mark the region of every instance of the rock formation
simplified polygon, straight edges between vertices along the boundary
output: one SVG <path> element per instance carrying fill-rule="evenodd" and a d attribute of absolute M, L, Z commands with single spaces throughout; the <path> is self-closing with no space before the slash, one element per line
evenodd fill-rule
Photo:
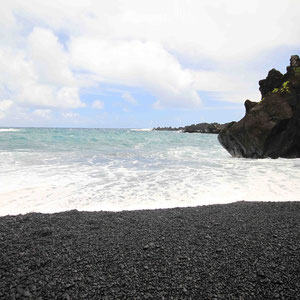
<path fill-rule="evenodd" d="M 264 158 L 268 157 L 275 158 L 281 157 L 288 158 L 293 158 L 300 157 L 300 60 L 298 55 L 293 55 L 290 60 L 290 66 L 287 67 L 287 71 L 284 75 L 277 70 L 273 69 L 269 72 L 267 78 L 259 81 L 260 90 L 262 97 L 260 102 L 245 101 L 246 114 L 240 121 L 227 124 L 222 130 L 218 137 L 220 144 L 233 156 L 251 158 Z"/>
<path fill-rule="evenodd" d="M 158 131 L 178 131 L 183 130 L 184 127 L 156 127 L 158 128 L 154 128 L 151 130 Z"/>
<path fill-rule="evenodd" d="M 158 127 L 153 129 L 153 130 L 164 131 L 177 131 L 181 130 L 182 132 L 193 133 L 211 133 L 216 134 L 220 133 L 221 129 L 227 124 L 221 124 L 214 122 L 216 123 L 205 123 L 193 124 L 188 126 L 175 128 L 171 127 L 162 127 L 164 128 Z"/>
<path fill-rule="evenodd" d="M 203 123 L 195 124 L 188 126 L 184 127 L 183 132 L 194 133 L 209 133 L 218 134 L 224 126 L 224 124 L 220 124 L 215 122 L 216 123 Z"/>

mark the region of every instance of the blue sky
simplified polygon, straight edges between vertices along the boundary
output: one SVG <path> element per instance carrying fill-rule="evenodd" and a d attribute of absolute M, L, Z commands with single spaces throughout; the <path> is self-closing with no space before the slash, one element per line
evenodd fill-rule
<path fill-rule="evenodd" d="M 299 54 L 300 39 L 299 0 L 280 1 L 276 0 L 167 0 L 163 1 L 129 0 L 104 1 L 88 0 L 62 0 L 42 1 L 36 0 L 20 1 L 16 0 L 2 5 L 0 16 L 0 127 L 39 126 L 63 127 L 138 128 L 149 128 L 159 126 L 181 126 L 202 122 L 227 122 L 240 119 L 244 114 L 243 102 L 247 99 L 259 101 L 258 81 L 266 77 L 268 71 L 274 67 L 284 73 L 291 54 Z"/>

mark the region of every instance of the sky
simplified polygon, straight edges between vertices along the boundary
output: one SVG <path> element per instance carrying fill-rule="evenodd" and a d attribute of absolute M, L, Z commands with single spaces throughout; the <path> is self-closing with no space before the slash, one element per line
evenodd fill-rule
<path fill-rule="evenodd" d="M 160 126 L 182 126 L 203 122 L 217 122 L 222 123 L 241 119 L 244 115 L 244 100 L 260 101 L 258 81 L 265 78 L 270 69 L 275 68 L 284 73 L 291 55 L 300 53 L 300 0 L 294 0 L 140 0 L 25 0 L 11 0 L 2 2 L 0 13 L 0 127 L 79 127 L 108 128 L 150 128 Z"/>

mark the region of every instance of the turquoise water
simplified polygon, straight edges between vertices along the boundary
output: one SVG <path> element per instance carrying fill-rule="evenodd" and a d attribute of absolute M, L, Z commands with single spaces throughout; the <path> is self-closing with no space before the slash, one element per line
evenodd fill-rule
<path fill-rule="evenodd" d="M 277 159 L 254 160 L 233 158 L 219 145 L 216 135 L 202 134 L 187 134 L 175 132 L 162 132 L 133 129 L 73 129 L 51 128 L 1 128 L 0 133 L 0 215 L 23 213 L 32 211 L 51 212 L 73 209 L 86 210 L 109 210 L 140 209 L 198 205 L 246 200 L 267 201 L 299 200 L 298 191 L 300 176 L 300 160 Z"/>

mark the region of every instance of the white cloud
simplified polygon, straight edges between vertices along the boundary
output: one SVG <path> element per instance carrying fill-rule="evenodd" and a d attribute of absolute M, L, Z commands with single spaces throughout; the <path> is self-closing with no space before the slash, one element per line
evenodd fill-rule
<path fill-rule="evenodd" d="M 0 102 L 0 119 L 1 119 L 5 118 L 11 107 L 12 107 L 13 103 L 11 100 L 3 100 L 1 101 Z"/>
<path fill-rule="evenodd" d="M 72 72 L 69 65 L 69 58 L 67 53 L 59 42 L 58 39 L 51 30 L 37 27 L 35 27 L 28 37 L 28 53 L 38 77 L 39 77 L 41 82 L 48 84 L 62 86 L 60 85 L 69 86 L 74 86 L 76 83 Z"/>
<path fill-rule="evenodd" d="M 67 119 L 75 119 L 79 117 L 80 116 L 79 113 L 69 112 L 64 112 L 66 113 L 62 113 L 62 116 Z"/>
<path fill-rule="evenodd" d="M 118 37 L 125 37 L 131 39 L 143 39 L 156 41 L 161 43 L 167 48 L 180 53 L 185 56 L 191 56 L 198 60 L 202 60 L 207 58 L 226 63 L 230 60 L 244 59 L 255 56 L 262 51 L 275 47 L 285 45 L 298 45 L 300 40 L 299 30 L 295 24 L 299 24 L 298 15 L 300 4 L 298 0 L 288 0 L 283 2 L 279 0 L 213 0 L 193 0 L 185 1 L 177 0 L 151 1 L 130 0 L 120 3 L 118 14 L 110 24 L 110 30 Z"/>
<path fill-rule="evenodd" d="M 131 103 L 133 105 L 137 105 L 137 101 L 136 100 L 131 94 L 132 93 L 127 92 L 123 92 L 125 93 L 122 93 L 122 98 L 129 103 Z"/>
<path fill-rule="evenodd" d="M 182 68 L 176 58 L 165 50 L 160 44 L 152 42 L 130 41 L 119 41 L 115 42 L 92 38 L 85 38 L 81 37 L 72 39 L 70 45 L 70 50 L 73 62 L 76 67 L 87 70 L 92 73 L 97 80 L 102 82 L 142 87 L 150 91 L 158 100 L 156 105 L 162 107 L 170 105 L 179 107 L 190 106 L 199 106 L 201 102 L 200 98 L 193 87 L 193 79 L 190 71 Z"/>
<path fill-rule="evenodd" d="M 84 103 L 80 99 L 81 88 L 90 85 L 97 86 L 102 83 L 140 88 L 149 92 L 156 98 L 154 108 L 175 107 L 202 107 L 198 91 L 216 92 L 216 99 L 232 102 L 241 102 L 248 98 L 258 99 L 257 84 L 261 72 L 251 67 L 251 62 L 277 48 L 300 47 L 300 21 L 299 16 L 300 4 L 298 0 L 281 1 L 277 0 L 186 0 L 147 1 L 143 0 L 109 1 L 87 0 L 57 0 L 47 1 L 31 0 L 25 1 L 13 0 L 2 4 L 0 14 L 0 99 L 10 99 L 16 106 L 29 107 L 36 109 L 69 109 L 83 107 Z M 124 100 L 135 102 L 131 98 L 124 96 Z"/>
<path fill-rule="evenodd" d="M 47 120 L 51 118 L 52 111 L 49 109 L 37 109 L 32 112 L 33 116 L 39 117 L 40 118 L 47 119 Z"/>
<path fill-rule="evenodd" d="M 64 108 L 76 108 L 84 106 L 79 97 L 79 89 L 67 64 L 67 54 L 64 53 L 53 33 L 49 30 L 35 29 L 28 38 L 29 52 L 25 46 L 21 49 L 16 49 L 5 46 L 0 47 L 0 98 L 8 97 L 17 104 L 21 105 L 45 107 Z"/>
<path fill-rule="evenodd" d="M 104 108 L 104 103 L 103 102 L 99 100 L 95 100 L 94 102 L 93 100 L 92 106 L 93 108 L 100 109 L 100 110 Z"/>
<path fill-rule="evenodd" d="M 86 105 L 80 101 L 79 93 L 79 89 L 76 87 L 61 87 L 57 92 L 57 100 L 61 103 L 61 107 L 66 108 L 74 108 L 83 107 Z"/>

